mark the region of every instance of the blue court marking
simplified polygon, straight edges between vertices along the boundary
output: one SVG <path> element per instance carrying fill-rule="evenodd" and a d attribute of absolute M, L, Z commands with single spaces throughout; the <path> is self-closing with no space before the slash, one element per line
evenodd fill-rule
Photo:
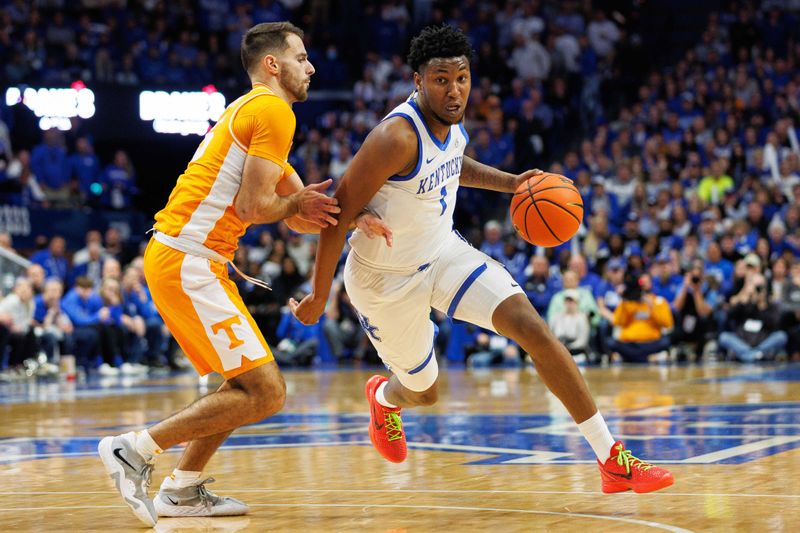
<path fill-rule="evenodd" d="M 800 402 L 776 402 L 772 403 L 662 407 L 641 412 L 607 412 L 605 417 L 614 436 L 623 440 L 635 455 L 657 463 L 701 464 L 742 464 L 800 447 Z M 473 457 L 464 462 L 471 465 L 509 465 L 594 463 L 594 455 L 570 418 L 547 414 L 469 414 L 462 412 L 441 415 L 407 412 L 403 416 L 411 453 L 422 453 L 426 450 L 467 454 Z M 230 449 L 369 445 L 367 427 L 369 415 L 365 414 L 281 413 L 258 424 L 245 427 L 230 437 L 222 449 Z M 100 436 L 140 428 L 125 426 L 116 429 L 94 428 L 88 436 L 57 438 L 0 438 L 0 465 L 56 457 L 94 456 Z M 382 461 L 375 453 L 371 460 Z"/>

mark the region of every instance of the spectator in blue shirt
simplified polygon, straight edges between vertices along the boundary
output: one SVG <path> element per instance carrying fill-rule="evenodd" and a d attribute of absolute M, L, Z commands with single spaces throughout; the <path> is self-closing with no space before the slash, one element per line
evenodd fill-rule
<path fill-rule="evenodd" d="M 108 319 L 110 315 L 108 309 L 104 308 L 102 300 L 94 290 L 92 281 L 84 277 L 76 279 L 75 286 L 64 297 L 61 302 L 61 306 L 74 326 L 74 345 L 77 365 L 87 368 L 91 367 L 98 348 L 99 338 L 98 332 L 95 327 L 103 319 Z"/>
<path fill-rule="evenodd" d="M 484 226 L 484 240 L 479 250 L 501 263 L 504 256 L 504 243 L 502 239 L 502 227 L 499 222 L 490 219 Z"/>
<path fill-rule="evenodd" d="M 505 240 L 503 255 L 500 259 L 500 261 L 512 276 L 518 282 L 524 278 L 524 271 L 527 265 L 528 261 L 526 254 L 517 247 L 518 240 L 513 235 Z"/>
<path fill-rule="evenodd" d="M 658 296 L 662 297 L 669 302 L 673 302 L 683 282 L 683 278 L 676 272 L 676 265 L 668 251 L 663 251 L 659 253 L 651 267 L 652 287 L 652 292 Z"/>
<path fill-rule="evenodd" d="M 43 142 L 33 148 L 31 155 L 31 161 L 30 166 L 33 173 L 36 177 L 48 201 L 59 204 L 65 204 L 70 198 L 70 172 L 68 156 L 64 144 L 63 134 L 54 128 L 43 133 Z"/>
<path fill-rule="evenodd" d="M 589 289 L 596 299 L 599 295 L 599 291 L 603 288 L 603 281 L 601 277 L 594 272 L 589 271 L 586 259 L 585 257 L 579 254 L 573 254 L 568 263 L 568 268 L 577 274 L 579 278 L 579 286 Z"/>
<path fill-rule="evenodd" d="M 147 347 L 145 363 L 151 366 L 161 367 L 167 363 L 164 354 L 166 348 L 163 322 L 158 314 L 151 296 L 142 284 L 138 269 L 128 266 L 123 275 L 121 284 L 122 292 L 122 304 L 126 315 L 140 317 L 145 327 L 145 338 Z"/>
<path fill-rule="evenodd" d="M 46 281 L 43 293 L 34 298 L 35 307 L 33 319 L 35 325 L 41 328 L 40 345 L 48 356 L 48 360 L 53 361 L 58 346 L 61 353 L 72 353 L 72 342 L 73 324 L 61 307 L 61 300 L 63 293 L 63 285 L 58 279 L 51 279 Z"/>
<path fill-rule="evenodd" d="M 522 287 L 526 295 L 539 314 L 545 316 L 550 301 L 555 293 L 560 290 L 560 283 L 551 275 L 548 260 L 543 256 L 535 255 L 531 257 L 529 266 L 524 271 L 524 281 Z"/>
<path fill-rule="evenodd" d="M 585 208 L 585 213 L 589 215 L 595 215 L 601 211 L 605 212 L 609 219 L 610 224 L 617 227 L 622 225 L 623 221 L 621 218 L 622 213 L 619 207 L 618 200 L 615 195 L 607 192 L 605 188 L 605 178 L 600 175 L 596 175 L 591 178 L 592 187 L 590 195 L 584 198 Z"/>
<path fill-rule="evenodd" d="M 617 257 L 609 259 L 605 266 L 605 274 L 600 285 L 600 289 L 596 298 L 601 317 L 609 323 L 613 320 L 613 312 L 621 301 L 621 287 L 623 286 L 626 269 L 625 264 L 623 260 Z"/>
<path fill-rule="evenodd" d="M 88 260 L 74 266 L 71 277 L 73 281 L 79 277 L 87 277 L 92 281 L 95 286 L 99 286 L 102 279 L 103 266 L 105 261 L 103 254 L 103 250 L 100 244 L 96 241 L 92 241 L 87 245 L 88 255 Z"/>
<path fill-rule="evenodd" d="M 721 246 L 716 242 L 710 242 L 706 249 L 705 271 L 707 276 L 713 276 L 717 281 L 723 292 L 727 293 L 731 287 L 734 267 L 732 263 L 722 257 Z"/>
<path fill-rule="evenodd" d="M 277 345 L 274 353 L 276 361 L 282 364 L 297 366 L 309 366 L 313 361 L 314 355 L 316 355 L 319 342 L 321 325 L 319 323 L 312 325 L 303 325 L 285 306 L 281 311 L 281 319 L 277 329 L 277 336 L 282 339 Z M 303 291 L 297 291 L 295 298 L 304 296 Z"/>
<path fill-rule="evenodd" d="M 117 210 L 128 208 L 131 204 L 132 197 L 138 193 L 134 169 L 126 152 L 122 150 L 118 150 L 115 154 L 113 162 L 106 167 L 102 177 L 104 193 L 103 198 L 103 205 L 111 208 Z"/>
<path fill-rule="evenodd" d="M 102 188 L 100 182 L 100 164 L 99 160 L 95 154 L 94 149 L 87 137 L 79 137 L 76 142 L 76 153 L 72 154 L 69 159 L 72 180 L 73 179 L 77 181 L 78 189 L 83 196 L 91 201 L 94 198 L 98 198 L 102 192 Z"/>
<path fill-rule="evenodd" d="M 66 243 L 63 237 L 58 236 L 54 236 L 51 240 L 47 249 L 37 252 L 30 258 L 31 262 L 41 265 L 44 269 L 47 277 L 55 277 L 66 283 L 68 275 L 68 263 L 65 255 Z"/>

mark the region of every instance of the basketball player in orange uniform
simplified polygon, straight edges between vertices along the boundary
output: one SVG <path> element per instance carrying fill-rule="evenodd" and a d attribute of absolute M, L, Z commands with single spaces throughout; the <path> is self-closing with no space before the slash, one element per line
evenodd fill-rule
<path fill-rule="evenodd" d="M 304 101 L 314 69 L 303 46 L 302 31 L 289 23 L 262 23 L 249 30 L 242 40 L 241 57 L 252 83 L 252 90 L 232 103 L 202 141 L 169 198 L 167 206 L 157 214 L 154 235 L 145 253 L 145 275 L 157 308 L 182 349 L 201 375 L 217 371 L 226 379 L 218 390 L 147 430 L 102 439 L 98 448 L 104 464 L 124 499 L 140 520 L 152 527 L 160 516 L 212 516 L 245 514 L 248 506 L 232 498 L 216 496 L 205 488 L 201 473 L 208 460 L 233 430 L 245 424 L 265 419 L 280 410 L 285 401 L 285 384 L 271 352 L 227 272 L 241 236 L 249 225 L 285 221 L 294 231 L 313 232 L 337 223 L 337 201 L 323 194 L 330 181 L 305 187 L 287 160 L 295 129 L 295 119 L 291 104 Z M 174 473 L 165 479 L 154 502 L 147 494 L 154 457 L 181 442 L 189 442 Z M 376 234 L 381 234 L 380 222 L 371 215 L 364 216 L 376 225 Z"/>
<path fill-rule="evenodd" d="M 373 345 L 394 375 L 371 377 L 365 389 L 371 416 L 369 434 L 376 449 L 389 461 L 400 462 L 406 458 L 406 441 L 400 413 L 402 407 L 434 404 L 437 400 L 438 367 L 433 351 L 435 326 L 430 320 L 431 306 L 456 319 L 476 324 L 514 339 L 533 359 L 537 372 L 551 392 L 565 405 L 597 456 L 604 492 L 650 492 L 673 484 L 672 473 L 633 457 L 620 441 L 614 440 L 568 350 L 560 343 L 503 266 L 467 244 L 452 228 L 452 213 L 458 185 L 512 193 L 538 170 L 512 175 L 481 164 L 463 155 L 468 139 L 462 123 L 470 91 L 471 44 L 459 29 L 446 26 L 425 28 L 412 42 L 408 61 L 414 72 L 415 92 L 392 112 L 371 132 L 347 169 L 336 192 L 340 207 L 339 224 L 321 230 L 314 271 L 313 291 L 299 303 L 290 300 L 290 307 L 301 322 L 313 325 L 323 313 L 350 221 L 366 206 L 393 228 L 393 247 L 377 247 L 356 230 L 350 240 L 351 250 L 343 273 L 347 292 Z"/>

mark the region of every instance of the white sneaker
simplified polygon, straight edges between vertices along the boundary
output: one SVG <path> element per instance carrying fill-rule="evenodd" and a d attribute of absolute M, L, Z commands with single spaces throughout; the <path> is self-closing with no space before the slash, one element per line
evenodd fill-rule
<path fill-rule="evenodd" d="M 234 516 L 243 515 L 249 512 L 249 507 L 239 500 L 229 497 L 221 497 L 205 489 L 205 484 L 215 482 L 214 478 L 208 478 L 188 487 L 180 488 L 171 487 L 170 478 L 166 478 L 154 500 L 155 509 L 159 517 L 183 517 L 192 516 L 199 517 L 222 516 Z"/>
<path fill-rule="evenodd" d="M 53 376 L 58 375 L 59 371 L 58 366 L 48 362 L 46 362 L 41 364 L 37 370 L 36 374 L 39 376 Z"/>
<path fill-rule="evenodd" d="M 120 369 L 115 367 L 110 366 L 108 363 L 102 363 L 98 369 L 98 373 L 102 376 L 116 376 L 120 374 Z"/>
<path fill-rule="evenodd" d="M 98 446 L 98 451 L 106 470 L 114 482 L 124 501 L 141 521 L 151 527 L 156 524 L 158 516 L 147 493 L 150 484 L 153 465 L 153 457 L 144 457 L 135 450 L 135 433 L 130 432 L 119 436 L 102 438 Z"/>
<path fill-rule="evenodd" d="M 123 375 L 139 375 L 147 373 L 148 367 L 139 364 L 126 362 L 121 365 L 120 370 Z"/>

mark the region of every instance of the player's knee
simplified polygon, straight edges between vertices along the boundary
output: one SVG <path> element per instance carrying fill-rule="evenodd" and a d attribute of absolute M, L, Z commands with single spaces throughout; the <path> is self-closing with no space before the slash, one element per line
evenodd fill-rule
<path fill-rule="evenodd" d="M 273 415 L 278 412 L 283 408 L 286 398 L 286 387 L 285 382 L 279 371 L 264 371 L 257 380 L 249 381 L 246 386 L 242 387 L 247 394 L 248 410 L 250 421 L 259 421 Z"/>
<path fill-rule="evenodd" d="M 263 392 L 256 395 L 251 396 L 250 400 L 251 404 L 251 409 L 250 409 L 252 421 L 259 421 L 274 415 L 282 409 L 285 403 L 286 397 L 286 390 L 284 382 L 281 378 L 278 382 L 262 388 Z"/>

